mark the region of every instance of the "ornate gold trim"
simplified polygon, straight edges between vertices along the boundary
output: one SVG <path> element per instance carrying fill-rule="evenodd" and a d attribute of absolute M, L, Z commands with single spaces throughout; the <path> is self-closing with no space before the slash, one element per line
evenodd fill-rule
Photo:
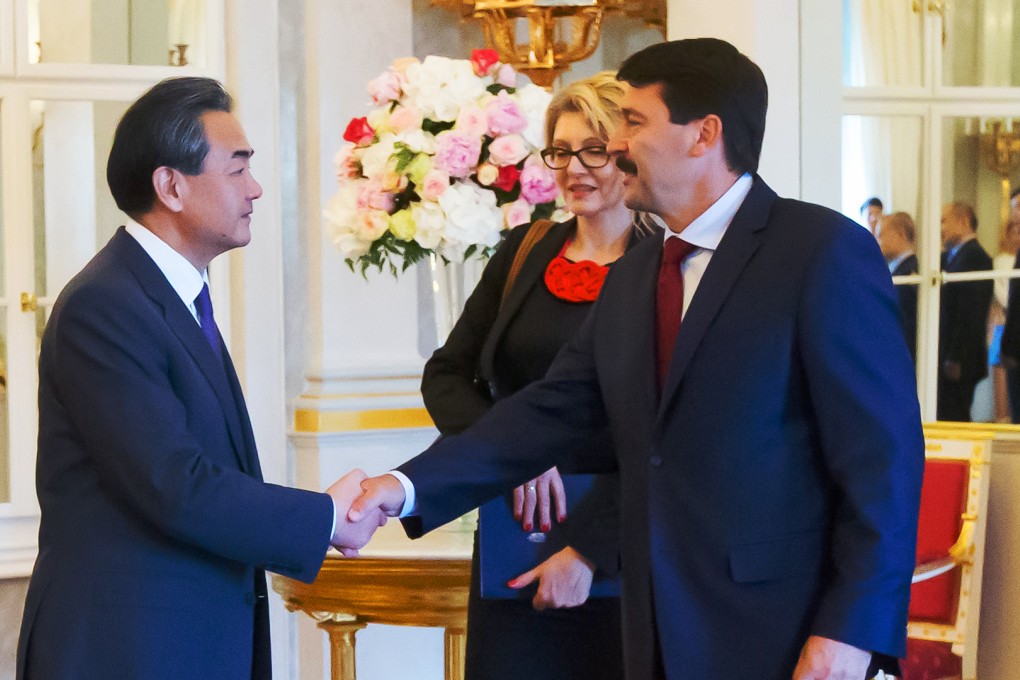
<path fill-rule="evenodd" d="M 313 432 L 317 433 L 393 429 L 426 428 L 435 427 L 425 408 L 376 409 L 341 411 L 323 411 L 305 408 L 295 410 L 294 429 L 298 432 Z"/>

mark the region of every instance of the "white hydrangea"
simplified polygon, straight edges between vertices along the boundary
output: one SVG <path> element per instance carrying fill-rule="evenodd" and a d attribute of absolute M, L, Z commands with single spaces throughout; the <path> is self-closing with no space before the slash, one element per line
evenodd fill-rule
<path fill-rule="evenodd" d="M 445 231 L 443 237 L 442 253 L 449 259 L 462 260 L 468 246 L 473 245 L 494 247 L 498 242 L 500 231 L 503 225 L 503 211 L 497 204 L 495 194 L 478 186 L 472 182 L 456 182 L 439 197 L 439 204 L 446 216 Z"/>
<path fill-rule="evenodd" d="M 461 108 L 467 104 L 476 102 L 485 91 L 486 86 L 491 83 L 491 78 L 480 78 L 475 75 L 468 60 L 455 60 L 430 54 L 423 62 L 410 64 L 407 68 L 403 104 L 415 106 L 427 118 L 438 121 L 454 121 Z"/>
<path fill-rule="evenodd" d="M 545 145 L 545 121 L 546 111 L 553 96 L 543 88 L 530 83 L 516 90 L 515 96 L 528 120 L 528 126 L 521 135 L 535 148 L 542 149 Z"/>

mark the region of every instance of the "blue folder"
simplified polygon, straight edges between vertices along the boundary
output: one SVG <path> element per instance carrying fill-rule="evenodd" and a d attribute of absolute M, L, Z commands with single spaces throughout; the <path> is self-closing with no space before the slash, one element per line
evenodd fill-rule
<path fill-rule="evenodd" d="M 537 588 L 537 583 L 519 590 L 508 587 L 507 582 L 538 565 L 564 546 L 562 542 L 549 539 L 543 532 L 526 532 L 513 516 L 512 498 L 498 497 L 479 508 L 479 552 L 481 597 L 492 599 L 532 599 Z M 571 518 L 571 512 L 591 490 L 597 475 L 577 474 L 562 476 L 567 499 L 567 516 Z M 620 597 L 619 579 L 611 579 L 596 571 L 589 597 Z"/>

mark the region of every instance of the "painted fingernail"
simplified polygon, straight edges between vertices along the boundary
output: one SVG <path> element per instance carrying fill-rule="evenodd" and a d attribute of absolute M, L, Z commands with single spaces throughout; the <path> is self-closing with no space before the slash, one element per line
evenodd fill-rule
<path fill-rule="evenodd" d="M 518 512 L 515 512 L 514 515 L 515 521 L 520 522 L 522 518 L 522 514 Z"/>
<path fill-rule="evenodd" d="M 560 514 L 558 517 L 558 522 L 563 523 L 567 518 L 566 514 L 564 513 L 565 514 Z"/>
<path fill-rule="evenodd" d="M 524 530 L 526 531 L 530 531 L 532 530 L 532 526 L 530 523 L 526 523 L 524 526 Z"/>
<path fill-rule="evenodd" d="M 543 523 L 541 526 L 543 532 L 549 532 L 551 528 L 551 527 L 550 523 Z"/>

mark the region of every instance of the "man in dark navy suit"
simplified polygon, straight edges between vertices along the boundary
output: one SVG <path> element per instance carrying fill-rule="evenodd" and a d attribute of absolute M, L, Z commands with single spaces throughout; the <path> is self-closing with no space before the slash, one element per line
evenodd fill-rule
<path fill-rule="evenodd" d="M 615 264 L 587 321 L 554 362 L 545 379 L 494 406 L 474 427 L 437 444 L 391 473 L 361 483 L 367 494 L 352 505 L 351 518 L 375 506 L 402 517 L 410 536 L 430 530 L 556 463 L 590 471 L 619 470 L 626 677 L 633 679 L 859 680 L 895 668 L 903 652 L 924 450 L 913 368 L 902 336 L 895 293 L 877 243 L 865 229 L 829 209 L 779 197 L 756 174 L 764 130 L 767 92 L 761 69 L 728 43 L 710 38 L 655 44 L 625 60 L 618 77 L 629 85 L 623 104 L 624 122 L 608 145 L 625 173 L 627 206 L 659 215 L 668 228 L 664 240 L 648 238 Z M 616 451 L 584 450 L 589 434 L 608 425 Z"/>
<path fill-rule="evenodd" d="M 976 386 L 988 373 L 987 321 L 994 288 L 992 280 L 947 282 L 943 287 L 941 295 L 939 329 L 937 419 L 945 421 L 970 421 L 972 404 Z M 962 202 L 952 202 L 943 207 L 941 218 L 941 234 L 943 245 L 942 270 L 948 273 L 959 273 L 991 270 L 993 263 L 991 258 L 978 241 L 976 232 L 978 224 L 973 206 Z"/>
<path fill-rule="evenodd" d="M 905 276 L 918 274 L 919 268 L 915 250 L 916 230 L 915 222 L 907 212 L 896 212 L 880 217 L 875 234 L 883 255 L 887 261 L 891 276 Z M 916 360 L 917 297 L 918 284 L 903 284 L 896 287 L 899 304 L 900 322 L 912 359 Z"/>
<path fill-rule="evenodd" d="M 39 554 L 29 587 L 18 650 L 17 677 L 28 679 L 100 678 L 252 680 L 271 677 L 265 569 L 313 581 L 331 542 L 355 553 L 384 517 L 368 515 L 363 526 L 350 526 L 345 516 L 365 474 L 355 471 L 321 494 L 263 483 L 253 434 L 238 379 L 212 314 L 205 269 L 217 254 L 248 244 L 253 203 L 262 193 L 248 166 L 252 150 L 220 84 L 207 78 L 182 78 L 160 82 L 129 108 L 118 126 L 107 167 L 108 183 L 119 208 L 132 218 L 60 294 L 45 330 L 40 357 L 37 488 L 41 511 Z"/>

